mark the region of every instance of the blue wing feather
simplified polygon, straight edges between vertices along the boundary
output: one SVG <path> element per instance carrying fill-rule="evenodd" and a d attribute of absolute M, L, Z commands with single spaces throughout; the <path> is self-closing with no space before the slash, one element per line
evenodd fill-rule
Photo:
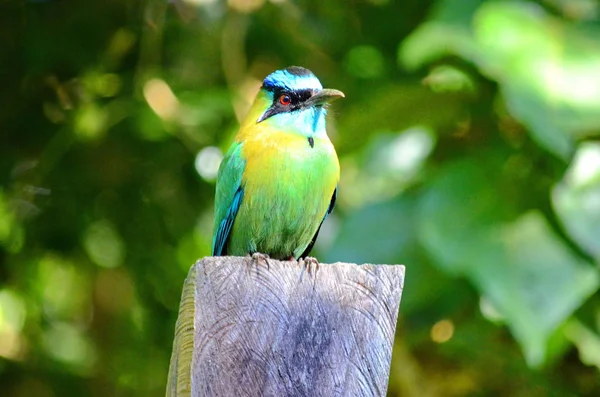
<path fill-rule="evenodd" d="M 230 148 L 224 158 L 219 170 L 217 181 L 215 208 L 215 229 L 213 238 L 212 255 L 217 256 L 227 255 L 227 243 L 231 233 L 235 219 L 243 200 L 244 194 L 244 189 L 242 185 L 242 177 L 245 166 L 245 162 L 241 155 L 242 144 L 236 142 Z"/>
<path fill-rule="evenodd" d="M 220 223 L 213 242 L 213 256 L 220 256 L 225 254 L 224 249 L 235 219 L 243 198 L 244 192 L 243 188 L 240 185 L 234 196 L 233 201 L 227 211 L 226 216 Z"/>

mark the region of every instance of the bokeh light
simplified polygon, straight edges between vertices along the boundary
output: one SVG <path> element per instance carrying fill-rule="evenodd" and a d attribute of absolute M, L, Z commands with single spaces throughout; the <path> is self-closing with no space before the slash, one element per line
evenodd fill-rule
<path fill-rule="evenodd" d="M 445 319 L 439 321 L 435 323 L 431 329 L 430 335 L 432 340 L 437 343 L 444 343 L 449 341 L 453 337 L 455 329 L 453 322 L 449 320 Z"/>
<path fill-rule="evenodd" d="M 104 267 L 113 268 L 121 265 L 124 258 L 124 250 L 122 240 L 118 233 L 112 224 L 104 219 L 90 224 L 85 233 L 83 243 L 87 253 L 92 261 L 98 265 Z"/>
<path fill-rule="evenodd" d="M 179 109 L 179 102 L 168 84 L 164 81 L 157 78 L 149 79 L 144 86 L 144 96 L 148 104 L 155 113 L 163 119 L 168 120 L 175 118 L 177 116 Z"/>
<path fill-rule="evenodd" d="M 199 151 L 195 159 L 195 168 L 198 174 L 204 179 L 209 181 L 213 181 L 216 179 L 220 163 L 223 157 L 223 154 L 219 148 L 215 147 L 207 147 Z"/>

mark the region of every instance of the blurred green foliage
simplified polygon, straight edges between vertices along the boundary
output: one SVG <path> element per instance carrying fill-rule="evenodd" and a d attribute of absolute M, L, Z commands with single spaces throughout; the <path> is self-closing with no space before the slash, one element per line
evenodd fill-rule
<path fill-rule="evenodd" d="M 329 130 L 340 157 L 342 172 L 337 209 L 324 226 L 315 253 L 323 261 L 405 263 L 407 275 L 390 378 L 389 396 L 523 396 L 600 396 L 600 277 L 600 3 L 595 0 L 496 1 L 488 0 L 358 0 L 348 1 L 236 0 L 110 1 L 11 0 L 0 2 L 0 386 L 2 396 L 163 396 L 182 282 L 193 261 L 210 253 L 214 180 L 219 161 L 264 76 L 275 69 L 294 64 L 311 68 L 327 87 L 342 89 L 348 97 L 333 106 Z"/>

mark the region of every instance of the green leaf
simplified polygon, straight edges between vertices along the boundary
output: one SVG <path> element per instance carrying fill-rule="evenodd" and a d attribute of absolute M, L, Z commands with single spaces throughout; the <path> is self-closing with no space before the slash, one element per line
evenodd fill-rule
<path fill-rule="evenodd" d="M 599 335 L 588 328 L 581 322 L 574 319 L 567 323 L 564 332 L 567 338 L 573 342 L 577 348 L 582 362 L 588 365 L 593 365 L 600 369 L 600 335 Z"/>
<path fill-rule="evenodd" d="M 324 262 L 331 262 L 344 261 L 354 263 L 382 263 L 394 264 L 398 259 L 407 260 L 407 250 L 414 245 L 414 234 L 413 230 L 414 218 L 414 200 L 406 196 L 396 200 L 370 205 L 351 213 L 345 221 L 332 247 L 324 256 Z"/>
<path fill-rule="evenodd" d="M 503 190 L 497 185 L 499 162 L 494 160 L 487 162 L 478 162 L 475 158 L 448 164 L 431 183 L 421 200 L 419 208 L 419 219 L 417 233 L 422 244 L 445 271 L 457 274 L 463 273 L 468 265 L 468 260 L 472 255 L 480 239 L 489 226 L 510 218 L 514 211 L 508 200 L 497 193 Z"/>
<path fill-rule="evenodd" d="M 590 255 L 600 260 L 600 143 L 589 142 L 581 145 L 577 151 L 576 155 L 563 180 L 553 188 L 552 201 L 555 210 L 570 236 Z"/>
<path fill-rule="evenodd" d="M 539 6 L 530 2 L 469 2 L 467 10 L 461 13 L 453 12 L 457 2 L 453 0 L 445 0 L 437 7 L 430 20 L 418 29 L 401 44 L 398 55 L 401 63 L 409 69 L 418 68 L 447 56 L 456 55 L 477 65 L 482 74 L 498 82 L 507 106 L 512 115 L 527 127 L 533 139 L 542 147 L 564 160 L 568 159 L 574 150 L 575 140 L 583 136 L 597 135 L 600 122 L 600 76 L 597 72 L 600 68 L 600 47 L 595 40 L 599 33 L 592 28 L 585 29 L 550 15 Z M 464 16 L 473 18 L 465 22 Z"/>
<path fill-rule="evenodd" d="M 477 49 L 472 36 L 471 21 L 476 11 L 485 0 L 442 0 L 435 3 L 432 12 L 428 21 L 422 24 L 405 40 L 400 44 L 398 54 L 398 63 L 410 70 L 420 68 L 446 55 L 453 54 L 469 59 L 475 58 Z"/>
<path fill-rule="evenodd" d="M 492 157 L 486 161 L 467 160 L 453 163 L 445 168 L 433 181 L 420 202 L 418 225 L 418 234 L 421 242 L 438 265 L 449 273 L 465 276 L 477 287 L 483 297 L 491 302 L 503 318 L 520 344 L 530 366 L 541 366 L 547 359 L 550 340 L 558 327 L 598 288 L 599 280 L 598 273 L 591 265 L 575 255 L 551 229 L 541 213 L 532 211 L 516 218 L 517 206 L 511 202 L 501 174 L 494 170 L 501 169 Z"/>
<path fill-rule="evenodd" d="M 524 215 L 514 222 L 491 228 L 470 259 L 468 268 L 465 273 L 486 297 L 491 300 L 504 316 L 513 334 L 522 346 L 529 365 L 540 366 L 545 362 L 547 344 L 554 331 L 591 295 L 598 289 L 600 279 L 597 270 L 583 260 L 573 254 L 552 230 L 541 213 L 533 211 Z"/>

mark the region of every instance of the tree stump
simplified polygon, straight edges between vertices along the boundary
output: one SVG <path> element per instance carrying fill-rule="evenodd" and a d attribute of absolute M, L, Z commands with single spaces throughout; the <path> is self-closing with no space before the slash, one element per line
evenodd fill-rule
<path fill-rule="evenodd" d="M 394 335 L 404 279 L 404 265 L 358 265 L 343 263 L 321 264 L 317 271 L 294 262 L 269 261 L 269 265 L 253 263 L 246 257 L 211 257 L 200 260 L 192 267 L 184 284 L 170 365 L 166 395 L 170 397 L 198 396 L 382 396 L 386 395 Z"/>

